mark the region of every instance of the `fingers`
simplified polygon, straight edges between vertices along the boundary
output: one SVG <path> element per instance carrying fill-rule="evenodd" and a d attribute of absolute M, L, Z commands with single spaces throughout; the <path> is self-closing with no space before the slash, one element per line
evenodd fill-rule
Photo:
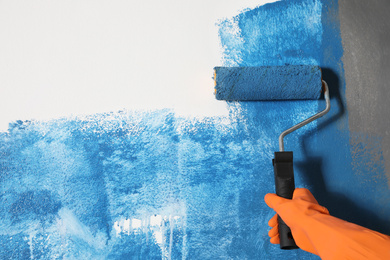
<path fill-rule="evenodd" d="M 272 244 L 280 244 L 280 239 L 279 235 L 276 236 L 271 238 L 270 241 Z"/>
<path fill-rule="evenodd" d="M 277 216 L 277 214 L 276 214 L 268 221 L 268 225 L 271 227 L 274 227 L 278 225 Z"/>
<path fill-rule="evenodd" d="M 293 200 L 298 199 L 317 204 L 319 203 L 317 201 L 309 190 L 305 188 L 296 188 L 294 191 L 293 196 Z M 282 203 L 286 202 L 287 199 L 282 198 L 273 193 L 269 193 L 265 195 L 264 199 L 266 203 L 269 207 L 274 209 L 275 207 L 276 206 Z"/>
<path fill-rule="evenodd" d="M 278 226 L 273 227 L 271 230 L 269 230 L 268 234 L 271 239 L 272 237 L 277 236 L 279 231 L 278 230 Z"/>
<path fill-rule="evenodd" d="M 265 195 L 264 199 L 267 205 L 271 208 L 275 209 L 275 207 L 287 201 L 289 201 L 288 200 L 278 196 L 277 195 L 272 193 L 269 193 Z"/>
<path fill-rule="evenodd" d="M 276 214 L 269 220 L 268 225 L 272 227 L 272 229 L 268 232 L 269 238 L 270 236 L 270 242 L 273 244 L 280 244 L 279 232 L 278 227 L 277 216 Z"/>

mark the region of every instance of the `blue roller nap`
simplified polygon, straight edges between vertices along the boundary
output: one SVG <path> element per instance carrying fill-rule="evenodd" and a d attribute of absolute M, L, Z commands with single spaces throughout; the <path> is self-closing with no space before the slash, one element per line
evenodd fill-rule
<path fill-rule="evenodd" d="M 214 67 L 215 93 L 216 99 L 230 101 L 247 101 L 270 100 L 288 100 L 311 99 L 319 99 L 322 87 L 321 76 L 321 71 L 318 66 L 306 65 L 288 65 L 284 66 L 247 67 Z"/>

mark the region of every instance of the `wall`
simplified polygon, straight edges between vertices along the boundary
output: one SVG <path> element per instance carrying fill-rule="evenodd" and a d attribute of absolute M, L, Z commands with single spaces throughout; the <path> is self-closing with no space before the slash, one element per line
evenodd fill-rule
<path fill-rule="evenodd" d="M 325 102 L 319 101 L 227 103 L 228 115 L 198 118 L 178 115 L 173 109 L 161 109 L 149 111 L 124 111 L 54 119 L 47 121 L 16 121 L 10 124 L 9 131 L 1 133 L 0 203 L 0 257 L 17 259 L 36 258 L 177 259 L 181 258 L 198 259 L 319 259 L 301 250 L 283 251 L 269 243 L 267 222 L 274 213 L 265 205 L 263 198 L 265 194 L 274 190 L 271 159 L 277 148 L 278 134 L 286 128 L 322 109 Z M 364 52 L 355 52 L 357 47 L 356 38 L 345 34 L 355 32 L 354 36 L 364 37 L 364 33 L 349 23 L 350 19 L 366 19 L 345 10 L 352 6 L 361 12 L 364 7 L 344 1 L 324 0 L 293 0 L 273 3 L 243 11 L 234 17 L 220 20 L 218 24 L 224 64 L 230 66 L 280 65 L 289 64 L 319 64 L 323 69 L 323 78 L 329 83 L 333 109 L 328 115 L 286 138 L 286 149 L 294 151 L 296 186 L 309 188 L 321 204 L 327 207 L 332 215 L 389 234 L 388 180 L 386 176 L 387 149 L 382 148 L 387 134 L 380 129 L 387 124 L 373 120 L 369 126 L 379 132 L 371 133 L 358 120 L 362 115 L 356 105 L 365 103 L 373 94 L 364 96 L 363 84 L 357 89 L 350 83 L 363 63 L 350 60 Z M 379 84 L 373 84 L 372 91 L 379 98 L 385 78 L 385 74 L 377 71 Z M 363 115 L 369 117 L 369 105 L 364 105 Z M 382 41 L 377 47 L 387 53 Z M 369 72 L 361 77 L 369 82 Z M 362 102 L 353 101 L 356 94 Z"/>
<path fill-rule="evenodd" d="M 389 123 L 386 119 L 389 108 L 387 102 L 389 99 L 389 94 L 387 90 L 390 75 L 387 72 L 390 66 L 389 59 L 390 48 L 389 43 L 390 40 L 387 33 L 390 27 L 390 23 L 385 14 L 390 11 L 390 5 L 385 1 L 375 1 L 371 3 L 348 1 L 340 1 L 340 12 L 344 15 L 340 16 L 341 28 L 344 50 L 343 62 L 345 69 L 346 85 L 352 87 L 346 88 L 347 106 L 349 113 L 349 126 L 352 133 L 351 144 L 353 145 L 362 142 L 373 148 L 366 150 L 374 154 L 368 156 L 375 160 L 375 154 L 382 154 L 388 179 L 389 179 L 390 160 L 390 156 L 388 147 L 390 146 Z"/>

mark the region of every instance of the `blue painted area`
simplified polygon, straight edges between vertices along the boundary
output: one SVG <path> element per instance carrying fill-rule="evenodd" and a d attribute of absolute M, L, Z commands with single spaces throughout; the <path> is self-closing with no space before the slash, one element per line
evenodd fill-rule
<path fill-rule="evenodd" d="M 0 235 L 1 246 L 0 247 L 0 258 L 3 259 L 29 259 L 30 257 L 30 249 L 28 243 L 28 238 L 25 233 L 24 235 L 21 231 L 21 233 L 13 234 L 12 236 L 8 235 Z"/>
<path fill-rule="evenodd" d="M 244 118 L 241 107 L 232 108 L 231 118 L 208 118 L 201 120 L 178 118 L 169 110 L 156 111 L 147 113 L 128 112 L 92 116 L 88 118 L 55 120 L 46 123 L 38 122 L 20 122 L 11 126 L 9 134 L 3 133 L 1 139 L 2 154 L 8 155 L 1 158 L 1 192 L 2 196 L 0 225 L 3 231 L 0 243 L 4 249 L 3 256 L 11 256 L 11 251 L 37 258 L 51 258 L 162 259 L 170 255 L 173 259 L 256 258 L 274 255 L 283 257 L 283 253 L 268 243 L 266 222 L 272 215 L 265 205 L 262 199 L 266 192 L 272 191 L 273 174 L 266 174 L 262 168 L 270 163 L 273 147 L 269 144 L 278 136 L 265 122 L 272 121 L 272 114 L 261 117 L 249 109 Z M 14 234 L 19 234 L 20 242 L 13 243 Z M 15 213 L 19 219 L 14 221 Z M 282 116 L 286 121 L 291 118 Z M 43 202 L 37 201 L 38 196 Z M 290 253 L 295 257 L 297 253 Z"/>
<path fill-rule="evenodd" d="M 20 221 L 20 218 L 24 218 L 27 217 L 32 218 L 41 217 L 45 220 L 47 220 L 49 215 L 55 215 L 58 211 L 61 206 L 61 204 L 55 200 L 54 200 L 52 195 L 48 191 L 44 190 L 33 190 L 25 192 L 18 194 L 16 200 L 10 205 L 9 212 L 13 221 Z"/>
<path fill-rule="evenodd" d="M 322 7 L 322 1 L 318 0 L 303 1 L 299 0 L 293 0 L 289 1 L 282 1 L 265 5 L 243 13 L 231 19 L 225 20 L 220 22 L 220 35 L 225 57 L 225 66 L 231 65 L 246 66 L 257 66 L 294 64 L 317 65 L 322 55 L 322 34 L 323 26 L 321 18 Z"/>
<path fill-rule="evenodd" d="M 282 251 L 268 241 L 268 220 L 274 214 L 263 202 L 264 195 L 274 190 L 271 160 L 277 148 L 277 139 L 280 132 L 315 113 L 324 106 L 323 101 L 310 101 L 286 102 L 229 102 L 230 117 L 197 119 L 177 117 L 170 109 L 147 112 L 126 112 L 99 114 L 84 118 L 60 119 L 47 122 L 16 122 L 10 125 L 9 133 L 0 133 L 0 258 L 5 259 L 209 259 L 319 259 L 301 250 Z M 380 151 L 360 143 L 350 148 L 344 93 L 345 86 L 341 60 L 342 52 L 336 1 L 321 1 L 297 0 L 278 2 L 244 12 L 238 16 L 220 23 L 220 35 L 225 53 L 225 65 L 247 66 L 297 64 L 318 65 L 324 68 L 323 75 L 331 88 L 332 108 L 330 115 L 286 137 L 285 148 L 294 151 L 297 186 L 310 188 L 321 204 L 327 206 L 332 214 L 387 233 L 389 210 L 381 200 L 389 197 L 379 160 L 372 168 L 362 151 Z M 369 174 L 374 166 L 377 172 L 374 182 Z"/>
<path fill-rule="evenodd" d="M 273 66 L 251 67 L 214 67 L 215 94 L 216 99 L 230 101 L 248 101 L 271 100 L 290 100 L 313 99 L 319 99 L 322 90 L 321 71 L 318 66 L 308 65 L 290 65 L 286 66 Z"/>

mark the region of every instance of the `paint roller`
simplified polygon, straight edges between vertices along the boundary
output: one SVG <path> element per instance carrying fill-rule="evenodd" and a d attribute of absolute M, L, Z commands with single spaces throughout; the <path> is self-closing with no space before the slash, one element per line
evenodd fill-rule
<path fill-rule="evenodd" d="M 274 171 L 276 194 L 281 197 L 291 199 L 295 188 L 293 166 L 293 152 L 284 150 L 283 138 L 288 134 L 294 131 L 326 114 L 330 109 L 330 102 L 328 86 L 326 82 L 322 79 L 321 70 L 318 66 L 306 65 L 288 65 L 284 66 L 244 67 L 214 67 L 215 94 L 216 99 L 230 101 L 265 101 L 319 99 L 323 91 L 326 104 L 326 108 L 322 111 L 286 130 L 279 135 L 279 152 L 274 152 L 274 159 L 272 160 Z M 280 249 L 294 249 L 298 248 L 295 242 L 290 229 L 278 215 L 280 243 Z"/>

